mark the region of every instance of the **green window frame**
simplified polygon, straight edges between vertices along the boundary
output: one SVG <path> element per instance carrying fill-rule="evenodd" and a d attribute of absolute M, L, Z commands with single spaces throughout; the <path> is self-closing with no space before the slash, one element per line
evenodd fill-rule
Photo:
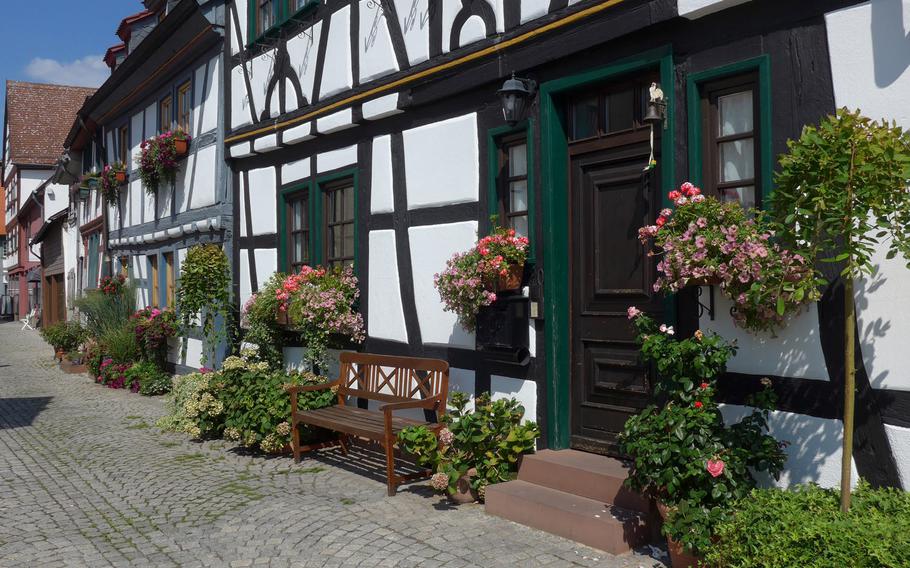
<path fill-rule="evenodd" d="M 248 46 L 265 37 L 275 34 L 286 22 L 319 5 L 319 0 L 248 0 L 248 29 L 247 42 Z M 268 23 L 263 27 L 261 12 L 263 8 L 271 9 L 273 21 Z"/>
<path fill-rule="evenodd" d="M 753 105 L 757 94 L 757 118 L 754 127 L 758 139 L 757 143 L 759 158 L 755 166 L 758 185 L 756 189 L 756 202 L 762 207 L 766 206 L 773 189 L 773 164 L 771 123 L 772 119 L 770 58 L 767 54 L 757 57 L 696 73 L 689 74 L 687 79 L 688 143 L 689 178 L 692 183 L 702 186 L 705 182 L 704 169 L 705 135 L 703 131 L 705 120 L 703 109 L 705 89 L 718 82 L 726 79 L 753 74 L 757 76 L 757 93 L 753 92 Z"/>
<path fill-rule="evenodd" d="M 353 265 L 356 274 L 359 251 L 359 223 L 358 219 L 359 201 L 359 171 L 356 167 L 333 173 L 315 177 L 282 189 L 279 193 L 278 214 L 279 242 L 279 264 L 281 272 L 288 272 L 292 270 L 289 248 L 291 244 L 290 206 L 305 193 L 308 203 L 308 247 L 307 254 L 310 266 L 325 265 L 328 259 L 327 226 L 327 206 L 326 193 L 337 189 L 341 185 L 353 185 L 353 234 L 354 244 Z"/>
<path fill-rule="evenodd" d="M 508 175 L 501 170 L 505 165 L 503 157 L 504 149 L 519 142 L 522 137 L 526 148 L 527 215 L 529 246 L 528 262 L 532 263 L 536 262 L 536 248 L 534 235 L 536 226 L 535 179 L 534 119 L 529 119 L 512 127 L 506 126 L 489 129 L 487 133 L 488 165 L 487 190 L 488 210 L 490 215 L 498 215 L 500 225 L 507 226 L 508 212 L 505 207 L 509 200 Z"/>

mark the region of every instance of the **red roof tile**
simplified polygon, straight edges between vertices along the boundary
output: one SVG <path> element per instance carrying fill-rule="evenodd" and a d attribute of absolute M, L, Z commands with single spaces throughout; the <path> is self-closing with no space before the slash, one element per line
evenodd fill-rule
<path fill-rule="evenodd" d="M 6 81 L 6 119 L 9 130 L 9 145 L 10 155 L 6 158 L 13 163 L 35 165 L 53 165 L 63 152 L 63 144 L 79 110 L 86 100 L 96 89 L 91 88 L 12 81 Z"/>
<path fill-rule="evenodd" d="M 134 14 L 123 19 L 117 28 L 116 35 L 125 42 L 129 42 L 131 34 L 131 25 L 148 17 L 156 15 L 155 12 L 148 10 L 144 10 L 144 11 Z"/>

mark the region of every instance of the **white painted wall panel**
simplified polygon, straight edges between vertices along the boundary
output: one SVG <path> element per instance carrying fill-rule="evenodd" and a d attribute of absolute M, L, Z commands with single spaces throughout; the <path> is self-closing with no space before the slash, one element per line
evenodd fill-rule
<path fill-rule="evenodd" d="M 370 194 L 372 214 L 393 212 L 394 208 L 394 202 L 392 176 L 391 136 L 387 135 L 373 138 Z"/>
<path fill-rule="evenodd" d="M 327 134 L 356 126 L 353 122 L 353 114 L 351 108 L 347 108 L 316 119 L 317 132 Z"/>
<path fill-rule="evenodd" d="M 322 153 L 317 156 L 317 172 L 321 173 L 356 164 L 357 162 L 357 145 L 350 146 Z"/>
<path fill-rule="evenodd" d="M 139 179 L 129 181 L 129 225 L 137 225 L 142 223 L 144 198 L 144 189 Z"/>
<path fill-rule="evenodd" d="M 287 48 L 291 63 L 300 81 L 302 91 L 308 102 L 312 104 L 312 98 L 318 49 L 323 24 L 320 22 L 304 30 L 298 35 L 290 39 L 287 44 Z"/>
<path fill-rule="evenodd" d="M 312 122 L 307 122 L 287 129 L 282 132 L 282 140 L 284 144 L 293 144 L 302 142 L 310 139 L 314 137 L 312 133 Z"/>
<path fill-rule="evenodd" d="M 182 337 L 182 341 L 186 343 L 186 357 L 180 357 L 180 363 L 189 367 L 197 369 L 202 366 L 201 360 L 203 348 L 203 344 L 201 340 L 198 339 Z M 178 348 L 177 353 L 181 355 L 181 349 Z M 212 365 L 210 361 L 208 365 Z"/>
<path fill-rule="evenodd" d="M 311 172 L 310 158 L 306 158 L 288 163 L 281 167 L 281 179 L 283 184 L 285 184 L 303 179 L 309 176 Z"/>
<path fill-rule="evenodd" d="M 369 238 L 369 254 L 370 264 L 368 288 L 369 299 L 368 332 L 370 337 L 392 340 L 406 343 L 408 339 L 400 290 L 395 231 L 391 230 L 370 231 Z"/>
<path fill-rule="evenodd" d="M 250 192 L 250 200 L 257 205 L 251 208 L 251 216 L 253 235 L 273 234 L 277 232 L 276 207 L 276 175 L 274 167 L 250 170 L 249 174 Z"/>
<path fill-rule="evenodd" d="M 179 211 L 206 207 L 217 203 L 217 149 L 216 145 L 210 145 L 198 151 L 186 159 L 182 165 L 178 178 L 178 189 L 177 194 Z"/>
<path fill-rule="evenodd" d="M 250 266 L 248 253 L 249 249 L 239 248 L 239 285 L 240 289 L 239 306 L 243 307 L 252 294 L 251 275 Z"/>
<path fill-rule="evenodd" d="M 376 120 L 404 112 L 398 108 L 398 101 L 399 95 L 396 93 L 380 97 L 364 102 L 361 107 L 361 112 L 365 120 Z"/>
<path fill-rule="evenodd" d="M 493 375 L 491 377 L 491 395 L 493 400 L 512 398 L 517 399 L 524 406 L 525 410 L 523 421 L 537 421 L 537 386 L 534 381 Z"/>
<path fill-rule="evenodd" d="M 884 426 L 900 476 L 903 489 L 910 490 L 910 429 L 892 425 L 885 424 Z"/>
<path fill-rule="evenodd" d="M 249 97 L 244 77 L 243 66 L 239 65 L 231 68 L 231 92 L 230 96 L 231 102 L 231 129 L 235 129 L 248 124 L 252 123 Z"/>
<path fill-rule="evenodd" d="M 470 44 L 483 39 L 486 37 L 486 28 L 482 18 L 478 16 L 470 16 L 463 26 L 459 37 L 460 47 L 464 47 Z"/>
<path fill-rule="evenodd" d="M 523 0 L 521 3 L 521 23 L 524 23 L 547 14 L 549 4 L 549 0 Z"/>
<path fill-rule="evenodd" d="M 910 36 L 910 4 L 905 0 L 874 0 L 825 14 L 836 106 L 861 109 L 864 114 L 875 119 L 895 120 L 904 129 L 910 128 Z M 864 360 L 872 385 L 876 388 L 910 390 L 910 374 L 906 373 L 907 353 L 907 339 L 910 335 L 910 297 L 906 292 L 910 284 L 910 274 L 901 258 L 886 260 L 884 249 L 878 249 L 873 257 L 873 263 L 879 268 L 876 276 L 858 283 L 856 291 L 857 312 Z"/>
<path fill-rule="evenodd" d="M 257 119 L 262 116 L 266 105 L 266 96 L 268 85 L 273 73 L 273 65 L 275 57 L 275 50 L 270 50 L 252 59 L 249 66 L 250 72 L 250 78 L 253 100 L 253 110 L 255 111 Z M 277 97 L 277 88 L 276 90 L 276 101 L 273 107 L 271 116 L 277 116 L 278 112 Z"/>
<path fill-rule="evenodd" d="M 239 196 L 239 218 L 240 236 L 243 237 L 249 236 L 247 229 L 246 202 L 245 177 L 242 173 L 239 177 L 238 191 L 237 195 Z"/>
<path fill-rule="evenodd" d="M 715 289 L 715 320 L 711 321 L 707 313 L 700 318 L 700 327 L 704 330 L 714 331 L 730 341 L 736 341 L 741 349 L 728 363 L 728 371 L 754 374 L 764 374 L 788 377 L 829 380 L 820 341 L 818 312 L 815 303 L 791 318 L 786 326 L 776 332 L 776 336 L 769 334 L 755 335 L 735 326 L 732 318 L 729 314 L 732 302 Z"/>
<path fill-rule="evenodd" d="M 477 201 L 479 192 L 479 156 L 476 114 L 469 114 L 407 130 L 403 133 L 408 205 L 409 209 Z"/>
<path fill-rule="evenodd" d="M 433 284 L 434 274 L 443 270 L 446 262 L 454 253 L 468 249 L 476 242 L 478 223 L 474 221 L 448 224 L 413 227 L 408 228 L 409 235 L 415 302 L 423 342 L 431 344 L 444 344 L 461 346 L 473 349 L 475 345 L 474 334 L 466 332 L 458 323 L 455 314 L 446 311 Z"/>
<path fill-rule="evenodd" d="M 476 388 L 476 373 L 472 370 L 456 368 L 450 368 L 449 385 L 449 393 L 458 392 L 462 392 L 469 395 L 470 401 L 467 408 L 473 411 Z"/>
<path fill-rule="evenodd" d="M 248 12 L 246 3 L 238 2 L 234 2 L 231 8 L 232 11 L 236 11 L 239 28 L 234 25 L 234 19 L 229 11 L 228 17 L 231 22 L 232 50 L 232 54 L 238 53 L 247 42 L 248 22 L 247 24 Z"/>
<path fill-rule="evenodd" d="M 769 417 L 769 433 L 780 441 L 786 441 L 791 444 L 785 450 L 788 457 L 784 471 L 776 482 L 770 477 L 763 480 L 764 484 L 785 487 L 798 483 L 814 482 L 824 487 L 839 487 L 842 450 L 842 421 L 825 419 L 775 410 Z M 729 423 L 737 422 L 751 412 L 751 408 L 737 405 L 722 405 L 721 410 L 725 420 Z M 854 462 L 852 469 L 852 480 L 855 487 L 858 476 Z"/>
<path fill-rule="evenodd" d="M 257 152 L 266 152 L 274 150 L 278 148 L 277 138 L 277 134 L 273 133 L 255 139 L 253 143 L 253 149 Z"/>
<path fill-rule="evenodd" d="M 205 65 L 200 66 L 195 73 L 194 109 L 193 116 L 193 130 L 196 137 L 217 128 L 218 117 L 220 112 L 218 95 L 221 76 L 220 69 L 220 58 L 214 57 Z M 205 84 L 205 90 L 201 89 Z"/>
<path fill-rule="evenodd" d="M 750 0 L 678 0 L 677 6 L 679 15 L 691 19 L 696 19 L 746 2 Z"/>
<path fill-rule="evenodd" d="M 320 93 L 320 99 L 324 99 L 333 95 L 349 89 L 353 86 L 350 37 L 350 6 L 346 6 L 336 11 L 330 18 L 328 43 Z"/>
<path fill-rule="evenodd" d="M 359 54 L 359 77 L 361 83 L 398 71 L 399 68 L 392 44 L 387 22 L 379 3 L 371 0 L 359 0 Z"/>
<path fill-rule="evenodd" d="M 395 5 L 410 64 L 415 65 L 429 59 L 430 0 L 394 0 Z M 433 9 L 439 9 L 437 4 Z"/>

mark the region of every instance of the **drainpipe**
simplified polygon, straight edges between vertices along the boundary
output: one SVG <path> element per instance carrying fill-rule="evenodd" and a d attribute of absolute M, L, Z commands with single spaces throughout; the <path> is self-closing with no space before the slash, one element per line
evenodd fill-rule
<path fill-rule="evenodd" d="M 44 219 L 44 211 L 43 203 L 37 199 L 36 192 L 33 191 L 30 195 L 30 199 L 36 203 L 39 208 L 40 213 L 39 214 L 41 219 Z M 43 259 L 40 254 L 36 253 L 32 250 L 32 244 L 30 241 L 27 245 L 29 252 L 35 255 L 39 259 L 39 263 L 43 262 Z"/>

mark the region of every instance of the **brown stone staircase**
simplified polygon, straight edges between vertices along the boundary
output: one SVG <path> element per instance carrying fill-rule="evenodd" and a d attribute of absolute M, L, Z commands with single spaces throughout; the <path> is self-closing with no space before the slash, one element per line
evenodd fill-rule
<path fill-rule="evenodd" d="M 543 450 L 524 457 L 516 480 L 487 487 L 485 497 L 488 513 L 570 539 L 613 554 L 622 554 L 651 541 L 657 525 L 652 516 L 649 502 L 623 486 L 628 471 L 622 462 L 613 458 L 571 450 Z"/>

